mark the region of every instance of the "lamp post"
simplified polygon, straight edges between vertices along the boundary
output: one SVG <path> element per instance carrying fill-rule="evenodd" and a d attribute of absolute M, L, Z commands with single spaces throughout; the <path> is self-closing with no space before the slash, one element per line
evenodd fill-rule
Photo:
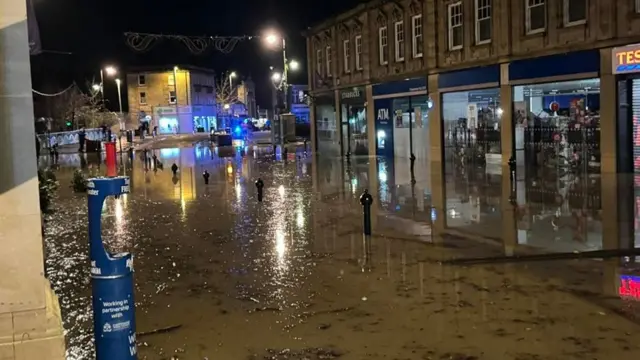
<path fill-rule="evenodd" d="M 287 110 L 287 99 L 288 77 L 288 73 L 290 65 L 287 59 L 286 50 L 286 40 L 284 36 L 280 36 L 272 32 L 266 36 L 266 41 L 268 45 L 273 46 L 277 46 L 280 39 L 281 39 L 282 52 L 283 62 L 283 71 L 281 75 L 277 76 L 278 80 L 276 86 L 278 90 L 282 91 L 284 95 L 283 100 L 284 109 Z M 299 66 L 299 65 L 296 61 L 292 61 L 292 70 L 296 70 Z M 277 81 L 273 78 L 276 76 L 272 76 L 272 80 Z"/>
<path fill-rule="evenodd" d="M 179 108 L 178 104 L 177 87 L 177 74 L 178 68 L 179 67 L 175 66 L 173 68 L 174 86 L 175 104 L 177 128 L 176 131 L 176 136 L 179 131 L 180 127 Z"/>
<path fill-rule="evenodd" d="M 237 75 L 235 71 L 234 71 L 229 74 L 230 93 L 232 90 L 233 86 L 232 79 L 236 77 Z"/>
<path fill-rule="evenodd" d="M 123 113 L 122 104 L 121 85 L 121 80 L 117 77 L 115 80 L 117 87 L 118 96 L 119 110 L 119 115 L 120 131 L 124 130 L 123 129 Z"/>
<path fill-rule="evenodd" d="M 113 76 L 117 73 L 117 69 L 112 66 L 108 66 L 103 69 L 102 67 L 100 70 L 100 79 L 101 77 L 100 86 L 100 91 L 103 103 L 104 103 L 104 73 L 106 72 L 107 76 Z"/>

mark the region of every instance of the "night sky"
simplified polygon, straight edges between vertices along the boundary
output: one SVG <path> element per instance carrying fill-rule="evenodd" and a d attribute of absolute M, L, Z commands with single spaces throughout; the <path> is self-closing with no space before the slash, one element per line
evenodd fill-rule
<path fill-rule="evenodd" d="M 81 85 L 92 78 L 99 82 L 99 70 L 101 66 L 113 65 L 124 71 L 132 66 L 189 64 L 213 69 L 220 73 L 233 70 L 238 72 L 239 76 L 251 76 L 256 83 L 257 101 L 259 106 L 268 106 L 270 101 L 269 66 L 281 67 L 281 53 L 267 48 L 258 40 L 241 42 L 231 54 L 224 54 L 212 49 L 201 55 L 194 55 L 183 45 L 174 41 L 163 41 L 144 53 L 135 52 L 126 45 L 124 32 L 135 32 L 192 35 L 215 35 L 226 36 L 263 34 L 265 29 L 278 29 L 287 35 L 288 58 L 297 60 L 304 65 L 298 75 L 290 74 L 290 83 L 306 83 L 306 44 L 302 34 L 305 29 L 357 5 L 366 0 L 325 0 L 321 1 L 301 0 L 233 0 L 229 1 L 213 0 L 184 0 L 178 1 L 156 0 L 35 0 L 36 14 L 44 53 L 31 58 L 34 89 L 50 93 L 63 89 L 74 81 Z M 113 110 L 117 103 L 115 83 L 105 81 L 105 92 Z M 69 55 L 51 53 L 46 51 L 73 53 Z"/>

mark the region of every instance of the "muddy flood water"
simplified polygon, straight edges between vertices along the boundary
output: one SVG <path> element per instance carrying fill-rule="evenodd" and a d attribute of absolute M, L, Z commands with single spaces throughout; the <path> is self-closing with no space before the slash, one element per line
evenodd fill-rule
<path fill-rule="evenodd" d="M 616 285 L 609 278 L 618 260 L 568 260 L 528 263 L 493 263 L 464 266 L 442 264 L 440 260 L 464 255 L 484 256 L 483 245 L 431 232 L 417 236 L 410 226 L 391 226 L 393 221 L 382 219 L 374 225 L 374 235 L 368 240 L 361 235 L 362 215 L 358 197 L 370 184 L 366 158 L 345 168 L 338 160 L 322 162 L 293 156 L 286 163 L 261 153 L 221 157 L 206 147 L 155 150 L 165 170 L 146 169 L 138 155 L 121 172 L 131 176 L 131 194 L 106 202 L 103 218 L 103 236 L 110 249 L 133 251 L 135 258 L 135 298 L 140 359 L 240 360 L 245 359 L 482 359 L 495 360 L 640 359 L 640 330 L 635 304 L 602 290 Z M 68 186 L 75 166 L 73 161 L 57 170 L 60 189 L 46 227 L 46 270 L 61 304 L 70 360 L 93 359 L 91 296 L 88 254 L 86 194 L 74 194 Z M 264 202 L 257 202 L 254 183 L 259 176 L 265 183 Z M 173 179 L 169 168 L 174 161 L 180 168 L 178 177 Z M 211 173 L 210 185 L 205 185 L 201 175 L 204 168 Z M 336 181 L 334 173 L 348 174 Z"/>

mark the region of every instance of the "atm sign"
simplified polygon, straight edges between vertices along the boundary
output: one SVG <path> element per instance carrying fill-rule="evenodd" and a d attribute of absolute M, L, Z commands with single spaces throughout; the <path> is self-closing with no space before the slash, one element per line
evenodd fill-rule
<path fill-rule="evenodd" d="M 613 49 L 612 54 L 613 74 L 629 73 L 640 72 L 640 44 L 626 46 Z"/>

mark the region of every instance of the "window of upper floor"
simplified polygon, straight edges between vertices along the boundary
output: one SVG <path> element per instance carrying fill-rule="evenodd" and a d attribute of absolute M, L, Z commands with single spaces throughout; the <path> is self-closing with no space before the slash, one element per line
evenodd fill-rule
<path fill-rule="evenodd" d="M 146 84 L 146 75 L 144 74 L 139 74 L 138 77 L 138 85 L 141 86 L 145 86 Z"/>
<path fill-rule="evenodd" d="M 326 75 L 327 77 L 331 77 L 332 75 L 332 52 L 331 46 L 326 46 L 325 52 L 326 52 L 325 56 L 326 66 Z"/>
<path fill-rule="evenodd" d="M 586 24 L 587 19 L 587 9 L 588 7 L 587 0 L 563 0 L 563 23 L 565 27 L 576 25 Z"/>
<path fill-rule="evenodd" d="M 362 36 L 360 35 L 356 35 L 355 38 L 355 67 L 358 71 L 363 69 L 362 62 Z"/>
<path fill-rule="evenodd" d="M 388 33 L 387 28 L 388 27 L 384 26 L 379 28 L 378 34 L 379 60 L 380 65 L 388 65 Z"/>
<path fill-rule="evenodd" d="M 323 50 L 319 49 L 316 52 L 316 73 L 321 76 L 323 75 Z"/>
<path fill-rule="evenodd" d="M 146 92 L 139 92 L 139 104 L 143 105 L 147 104 L 147 101 Z"/>
<path fill-rule="evenodd" d="M 453 3 L 448 6 L 448 48 L 451 52 L 451 50 L 458 50 L 462 49 L 463 45 L 463 4 L 461 0 L 457 2 Z"/>
<path fill-rule="evenodd" d="M 492 0 L 475 0 L 475 41 L 476 45 L 486 44 L 491 42 L 492 36 Z"/>
<path fill-rule="evenodd" d="M 350 39 L 349 41 L 348 39 L 343 41 L 343 65 L 344 73 L 349 73 L 351 72 L 350 63 L 350 51 L 351 53 L 350 44 Z"/>
<path fill-rule="evenodd" d="M 525 0 L 525 20 L 526 34 L 535 34 L 544 32 L 546 29 L 546 0 Z"/>
<path fill-rule="evenodd" d="M 402 62 L 406 59 L 404 58 L 405 48 L 405 42 L 404 25 L 404 21 L 398 21 L 394 23 L 394 39 L 395 45 L 394 49 L 395 55 L 395 62 Z"/>
<path fill-rule="evenodd" d="M 177 100 L 176 92 L 172 90 L 170 91 L 169 92 L 169 103 L 172 104 L 176 104 Z"/>
<path fill-rule="evenodd" d="M 412 54 L 413 58 L 421 58 L 423 55 L 423 34 L 422 15 L 416 15 L 411 18 L 412 36 Z"/>

